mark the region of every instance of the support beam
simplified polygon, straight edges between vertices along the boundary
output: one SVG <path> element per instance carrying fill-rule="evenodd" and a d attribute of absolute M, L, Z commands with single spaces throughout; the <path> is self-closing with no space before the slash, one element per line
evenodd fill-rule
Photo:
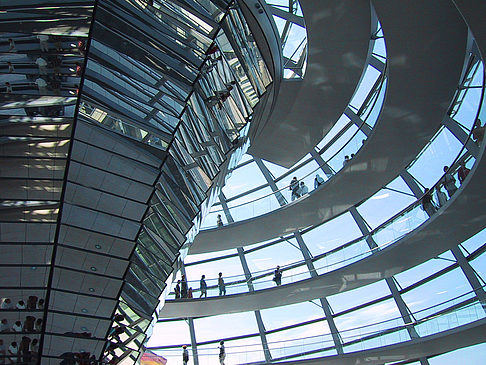
<path fill-rule="evenodd" d="M 259 333 L 263 348 L 266 362 L 268 363 L 272 361 L 272 357 L 269 349 L 268 344 L 266 337 L 266 331 L 262 319 L 260 310 L 254 311 Z M 254 292 L 254 287 L 252 281 L 252 277 L 245 257 L 243 247 L 236 248 L 237 249 L 241 264 L 244 272 L 248 287 L 250 292 Z"/>
<path fill-rule="evenodd" d="M 411 314 L 411 313 L 399 292 L 395 281 L 393 277 L 389 277 L 385 279 L 388 286 L 390 290 L 404 322 L 407 326 L 407 330 L 412 340 L 420 337 L 413 325 L 415 321 Z"/>
<path fill-rule="evenodd" d="M 456 121 L 448 116 L 446 116 L 443 121 L 444 126 L 464 145 L 468 151 L 473 157 L 477 158 L 479 154 L 479 146 L 475 142 L 468 138 L 468 134 L 458 125 Z"/>
<path fill-rule="evenodd" d="M 397 306 L 405 324 L 411 324 L 407 326 L 407 330 L 412 340 L 420 337 L 413 325 L 414 320 L 411 315 L 411 313 L 399 292 L 393 277 L 389 277 L 384 279 L 385 280 L 392 294 L 392 296 Z M 354 206 L 350 211 L 351 213 L 361 231 L 363 235 L 367 235 L 366 242 L 367 240 L 368 245 L 372 250 L 377 247 L 378 247 L 372 236 L 369 235 L 369 230 L 363 218 L 356 209 Z"/>
<path fill-rule="evenodd" d="M 374 56 L 370 57 L 370 65 L 376 69 L 381 72 L 383 72 L 385 67 L 385 63 L 381 60 Z"/>
<path fill-rule="evenodd" d="M 327 164 L 319 153 L 313 148 L 310 151 L 311 156 L 316 160 L 321 169 L 325 174 L 328 179 L 332 177 L 334 174 L 334 172 L 331 167 Z"/>
<path fill-rule="evenodd" d="M 222 191 L 221 191 L 219 195 L 219 199 L 224 213 L 228 223 L 234 223 L 234 221 L 232 217 L 228 206 L 226 200 L 226 198 Z"/>
<path fill-rule="evenodd" d="M 451 249 L 452 253 L 461 269 L 475 293 L 482 306 L 484 311 L 486 312 L 486 293 L 483 288 L 474 270 L 458 246 Z"/>
<path fill-rule="evenodd" d="M 400 175 L 406 184 L 410 189 L 416 198 L 422 197 L 423 193 L 422 188 L 418 185 L 417 181 L 414 178 L 407 170 L 403 170 L 400 174 Z"/>
<path fill-rule="evenodd" d="M 363 122 L 363 120 L 351 109 L 350 109 L 348 105 L 345 110 L 344 114 L 349 117 L 354 124 L 359 128 L 360 128 L 363 133 L 368 137 L 369 137 L 372 131 L 371 127 L 367 124 Z"/>
<path fill-rule="evenodd" d="M 286 205 L 287 201 L 280 191 L 276 185 L 274 181 L 274 179 L 270 172 L 264 164 L 262 160 L 259 158 L 254 157 L 254 160 L 264 176 L 265 179 L 274 193 L 280 205 L 281 206 Z"/>
<path fill-rule="evenodd" d="M 369 235 L 370 231 L 365 221 L 361 215 L 360 215 L 355 206 L 352 206 L 349 210 L 360 230 L 363 235 L 366 236 L 366 241 L 370 249 L 373 250 L 377 248 L 378 246 L 371 236 Z"/>
<path fill-rule="evenodd" d="M 333 339 L 334 344 L 338 354 L 343 354 L 343 347 L 341 338 L 333 317 L 331 306 L 326 298 L 319 298 L 322 307 Z M 318 275 L 313 264 L 310 253 L 299 231 L 294 234 L 304 258 L 305 262 L 312 278 Z"/>
<path fill-rule="evenodd" d="M 193 318 L 186 318 L 189 328 L 191 343 L 191 348 L 193 357 L 193 361 L 194 365 L 199 365 L 197 347 L 197 339 L 196 339 L 194 323 Z M 181 273 L 182 275 L 186 275 L 185 266 L 183 262 L 181 264 Z"/>
<path fill-rule="evenodd" d="M 272 14 L 277 16 L 290 22 L 298 25 L 301 27 L 305 28 L 304 18 L 288 12 L 281 9 L 273 6 L 269 6 L 270 9 Z"/>

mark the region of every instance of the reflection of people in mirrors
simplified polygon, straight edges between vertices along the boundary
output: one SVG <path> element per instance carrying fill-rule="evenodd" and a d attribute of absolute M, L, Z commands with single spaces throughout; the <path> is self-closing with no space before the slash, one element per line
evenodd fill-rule
<path fill-rule="evenodd" d="M 16 46 L 14 40 L 10 38 L 9 40 L 8 38 L 9 46 L 8 52 L 17 52 Z"/>
<path fill-rule="evenodd" d="M 39 40 L 41 52 L 49 52 L 49 45 L 48 47 L 49 36 L 44 34 L 40 34 L 36 36 Z"/>

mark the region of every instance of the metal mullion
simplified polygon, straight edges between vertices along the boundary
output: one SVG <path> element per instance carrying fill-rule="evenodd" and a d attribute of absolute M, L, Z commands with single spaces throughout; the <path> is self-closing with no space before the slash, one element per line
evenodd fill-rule
<path fill-rule="evenodd" d="M 255 157 L 254 160 L 258 167 L 262 173 L 269 186 L 273 192 L 277 200 L 281 207 L 287 204 L 288 203 L 284 196 L 282 194 L 280 190 L 278 189 L 270 172 L 261 159 Z"/>
<path fill-rule="evenodd" d="M 334 317 L 337 317 L 348 314 L 354 311 L 358 310 L 363 309 L 372 305 L 377 304 L 383 301 L 393 298 L 392 294 L 388 294 L 386 295 L 378 298 L 365 303 L 360 304 L 356 306 L 350 308 L 334 314 Z"/>
<path fill-rule="evenodd" d="M 484 311 L 486 312 L 486 293 L 483 288 L 479 281 L 478 277 L 469 262 L 463 254 L 459 248 L 460 247 L 456 246 L 451 249 L 451 251 L 468 282 L 474 291 L 477 298 L 480 302 L 482 306 Z"/>
<path fill-rule="evenodd" d="M 324 297 L 319 298 L 319 299 L 326 318 L 326 321 L 330 329 L 335 348 L 338 354 L 343 354 L 343 341 L 335 323 L 333 318 L 332 309 L 328 300 Z M 295 233 L 295 237 L 298 243 L 301 252 L 310 274 L 311 278 L 316 278 L 318 275 L 314 267 L 310 252 L 305 243 L 300 233 L 297 230 Z"/>
<path fill-rule="evenodd" d="M 394 300 L 396 305 L 399 310 L 401 317 L 405 324 L 409 324 L 413 322 L 412 319 L 411 312 L 401 296 L 399 291 L 396 285 L 393 277 L 386 277 L 385 280 Z M 378 246 L 374 240 L 367 226 L 365 221 L 354 206 L 349 210 L 363 235 L 366 235 L 366 240 L 370 249 L 373 255 L 378 247 Z M 417 338 L 421 337 L 420 336 L 413 325 L 406 327 L 411 339 Z"/>
<path fill-rule="evenodd" d="M 402 294 L 406 293 L 439 277 L 453 270 L 460 266 L 456 263 L 455 263 L 442 269 L 431 275 L 412 284 L 400 290 L 400 294 Z"/>

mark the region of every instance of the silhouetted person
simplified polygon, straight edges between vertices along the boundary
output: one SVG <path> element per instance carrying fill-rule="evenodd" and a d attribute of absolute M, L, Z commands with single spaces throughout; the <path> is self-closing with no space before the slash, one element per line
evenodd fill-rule
<path fill-rule="evenodd" d="M 301 197 L 308 193 L 308 188 L 303 181 L 301 183 L 300 181 L 299 194 Z"/>
<path fill-rule="evenodd" d="M 181 297 L 181 289 L 180 285 L 181 281 L 179 280 L 178 280 L 176 285 L 174 289 L 175 297 L 175 299 L 180 299 Z"/>
<path fill-rule="evenodd" d="M 346 155 L 344 160 L 343 163 L 343 167 L 347 165 L 347 164 L 350 160 L 349 156 L 347 155 Z"/>
<path fill-rule="evenodd" d="M 224 344 L 224 341 L 222 340 L 220 341 L 219 354 L 219 359 L 220 365 L 224 365 L 224 361 L 226 356 Z"/>
<path fill-rule="evenodd" d="M 200 280 L 200 292 L 201 290 L 200 298 L 204 296 L 205 297 L 207 297 L 207 285 L 205 279 L 205 275 L 202 275 L 201 279 Z"/>
<path fill-rule="evenodd" d="M 15 332 L 21 332 L 23 331 L 22 322 L 18 320 L 19 321 L 16 321 L 12 327 L 12 330 Z"/>
<path fill-rule="evenodd" d="M 48 35 L 40 34 L 36 36 L 39 40 L 40 48 L 42 52 L 49 52 L 48 41 L 49 41 L 49 37 Z"/>
<path fill-rule="evenodd" d="M 281 285 L 282 273 L 280 269 L 280 265 L 279 267 L 278 264 L 274 272 L 274 276 L 273 281 L 277 284 L 275 285 L 279 286 Z"/>
<path fill-rule="evenodd" d="M 8 332 L 10 331 L 10 327 L 6 318 L 5 318 L 1 320 L 0 327 L 0 332 Z"/>
<path fill-rule="evenodd" d="M 318 174 L 316 174 L 316 176 L 314 180 L 314 189 L 318 188 L 320 185 L 324 184 L 324 179 Z"/>
<path fill-rule="evenodd" d="M 187 349 L 187 346 L 185 345 L 181 346 L 183 347 L 183 354 L 182 352 L 183 364 L 186 365 L 189 361 L 189 353 Z"/>
<path fill-rule="evenodd" d="M 442 185 L 444 186 L 446 190 L 449 197 L 450 199 L 455 192 L 456 192 L 457 188 L 455 184 L 456 180 L 455 179 L 449 171 L 448 173 L 449 167 L 444 165 L 443 170 L 445 174 L 441 180 Z"/>
<path fill-rule="evenodd" d="M 222 218 L 220 214 L 218 214 L 217 217 L 217 225 L 218 227 L 222 227 L 223 225 L 223 223 Z"/>
<path fill-rule="evenodd" d="M 185 275 L 182 275 L 181 280 L 181 298 L 187 298 L 188 286 L 187 281 Z"/>
<path fill-rule="evenodd" d="M 295 201 L 294 200 L 299 198 L 300 197 L 299 193 L 299 189 L 300 185 L 298 180 L 297 177 L 294 176 L 291 181 L 289 186 L 289 190 L 291 190 L 291 201 Z"/>
<path fill-rule="evenodd" d="M 17 52 L 16 46 L 14 40 L 12 39 L 8 39 L 9 45 L 8 53 L 9 52 Z"/>
<path fill-rule="evenodd" d="M 27 302 L 27 309 L 36 309 L 38 297 L 36 296 L 29 296 Z"/>
<path fill-rule="evenodd" d="M 470 171 L 471 170 L 466 167 L 464 162 L 462 162 L 459 168 L 457 173 L 459 181 L 462 184 L 465 179 L 469 173 Z"/>
<path fill-rule="evenodd" d="M 478 118 L 475 123 L 474 127 L 472 131 L 472 136 L 473 140 L 479 144 L 481 143 L 484 137 L 485 130 L 485 126 L 482 126 L 481 124 L 481 120 Z"/>
<path fill-rule="evenodd" d="M 435 213 L 436 209 L 432 201 L 432 195 L 429 189 L 430 188 L 426 188 L 424 192 L 424 194 L 421 200 L 422 206 L 424 211 L 430 216 Z"/>
<path fill-rule="evenodd" d="M 11 302 L 10 298 L 4 298 L 0 307 L 2 309 L 13 309 L 13 304 Z"/>
<path fill-rule="evenodd" d="M 218 282 L 219 296 L 226 295 L 226 290 L 224 280 L 222 276 L 222 274 L 221 272 L 219 273 Z"/>

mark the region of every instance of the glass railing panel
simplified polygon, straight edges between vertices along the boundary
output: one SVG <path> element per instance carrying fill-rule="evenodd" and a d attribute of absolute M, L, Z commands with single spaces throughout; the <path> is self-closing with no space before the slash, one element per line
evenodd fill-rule
<path fill-rule="evenodd" d="M 482 253 L 481 255 L 471 261 L 470 262 L 470 266 L 471 265 L 473 269 L 483 282 L 485 282 L 486 280 L 486 253 Z"/>
<path fill-rule="evenodd" d="M 448 272 L 413 289 L 402 294 L 402 298 L 412 312 L 418 312 L 416 319 L 419 320 L 425 316 L 430 315 L 430 311 L 425 310 L 428 308 L 438 308 L 438 310 L 445 308 L 439 305 L 460 296 L 462 301 L 475 295 L 471 291 L 471 287 L 466 278 L 463 274 L 460 268 L 456 268 Z M 451 305 L 457 303 L 457 301 L 450 304 Z"/>
<path fill-rule="evenodd" d="M 421 337 L 439 333 L 443 331 L 473 322 L 486 317 L 485 312 L 480 302 L 474 302 L 473 304 L 467 305 L 452 312 L 443 314 L 439 316 L 432 316 L 431 319 L 426 320 L 414 326 L 414 327 Z"/>
<path fill-rule="evenodd" d="M 240 198 L 233 200 L 228 203 L 232 218 L 237 222 L 246 219 L 264 214 L 280 207 L 280 205 L 275 195 L 269 187 L 266 187 L 255 192 L 246 195 Z"/>
<path fill-rule="evenodd" d="M 336 122 L 331 129 L 326 135 L 316 146 L 316 150 L 320 151 L 323 148 L 333 140 L 344 127 L 350 122 L 350 118 L 344 114 L 343 114 Z"/>
<path fill-rule="evenodd" d="M 319 322 L 280 331 L 273 333 L 267 334 L 267 339 L 272 358 L 278 358 L 296 354 L 304 353 L 308 351 L 312 351 L 334 346 L 327 321 L 324 320 Z M 308 334 L 311 336 L 316 333 L 328 333 L 323 335 L 306 338 L 302 338 L 303 335 Z M 296 338 L 296 341 L 289 341 L 288 338 Z"/>
<path fill-rule="evenodd" d="M 397 306 L 393 299 L 388 299 L 378 303 L 367 306 L 342 315 L 336 316 L 334 318 L 335 323 L 339 331 L 344 343 L 348 343 L 369 335 L 375 333 L 398 327 L 404 324 Z"/>
<path fill-rule="evenodd" d="M 423 209 L 421 205 L 415 205 L 412 209 L 405 212 L 391 222 L 373 232 L 372 236 L 376 244 L 381 248 L 383 248 L 394 242 L 419 226 L 429 218 L 427 214 Z"/>
<path fill-rule="evenodd" d="M 382 73 L 370 65 L 368 65 L 362 79 L 361 83 L 356 92 L 353 96 L 349 104 L 354 108 L 359 109 L 363 103 L 365 99 L 370 92 L 374 84 Z"/>
<path fill-rule="evenodd" d="M 444 175 L 443 166 L 450 166 L 450 164 L 458 154 L 463 147 L 462 143 L 457 140 L 447 128 L 441 128 L 441 129 L 426 148 L 413 163 L 408 169 L 408 172 L 424 186 L 432 186 Z"/>
<path fill-rule="evenodd" d="M 369 226 L 373 229 L 377 228 L 391 217 L 397 214 L 401 211 L 405 209 L 411 204 L 416 201 L 416 198 L 400 177 L 394 180 L 395 184 L 389 184 L 390 189 L 385 188 L 380 190 L 356 208 L 357 210 Z"/>
<path fill-rule="evenodd" d="M 303 261 L 304 259 L 302 253 L 296 245 L 295 239 L 290 239 L 292 240 L 285 241 L 279 244 L 266 247 L 246 254 L 246 258 L 250 271 L 255 275 L 259 272 L 268 272 L 275 269 L 279 264 L 282 268 L 287 265 Z"/>
<path fill-rule="evenodd" d="M 410 337 L 406 329 L 401 329 L 390 333 L 382 334 L 377 337 L 372 338 L 368 339 L 360 339 L 355 343 L 348 345 L 344 345 L 344 352 L 347 353 L 357 351 L 361 351 L 389 345 L 399 343 L 406 341 L 410 339 Z M 345 341 L 352 340 L 346 338 Z"/>
<path fill-rule="evenodd" d="M 367 285 L 328 296 L 327 299 L 330 305 L 336 313 L 335 315 L 340 315 L 336 311 L 342 312 L 352 308 L 390 295 L 391 293 L 389 288 L 385 280 L 381 280 Z"/>
<path fill-rule="evenodd" d="M 317 272 L 319 275 L 324 274 L 329 272 L 351 264 L 364 258 L 371 255 L 372 253 L 366 240 L 367 239 L 363 239 L 350 245 L 329 254 L 320 259 L 316 260 L 314 264 Z"/>
<path fill-rule="evenodd" d="M 280 328 L 283 323 L 288 326 L 322 318 L 324 314 L 320 307 L 312 302 L 302 302 L 300 303 L 271 308 L 261 309 L 260 311 L 265 328 L 268 331 Z"/>
<path fill-rule="evenodd" d="M 406 288 L 409 286 L 414 284 L 417 280 L 417 278 L 423 278 L 428 277 L 437 272 L 446 268 L 455 263 L 455 260 L 450 261 L 447 259 L 441 259 L 442 255 L 441 255 L 436 258 L 434 258 L 400 273 L 393 276 L 397 282 L 402 288 Z"/>
<path fill-rule="evenodd" d="M 345 242 L 349 242 L 362 236 L 362 235 L 355 221 L 350 213 L 346 212 L 338 216 L 331 220 L 303 233 L 302 236 L 308 248 L 313 256 L 317 256 L 325 252 L 328 252 L 340 246 Z M 345 231 L 342 227 L 346 227 Z"/>

